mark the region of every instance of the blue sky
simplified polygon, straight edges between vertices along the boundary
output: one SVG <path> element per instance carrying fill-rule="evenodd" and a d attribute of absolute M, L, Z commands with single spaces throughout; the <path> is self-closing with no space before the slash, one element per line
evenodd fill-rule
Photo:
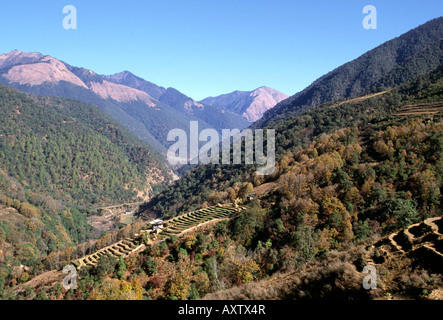
<path fill-rule="evenodd" d="M 85 67 L 101 74 L 111 74 L 126 70 L 164 87 L 173 87 L 197 100 L 237 90 L 250 90 L 266 85 L 291 95 L 303 89 L 319 77 L 346 62 L 354 59 L 374 47 L 432 19 L 443 15 L 443 1 L 439 0 L 346 0 L 342 1 L 250 0 L 131 0 L 124 1 L 104 0 L 15 0 L 0 2 L 0 52 L 5 53 L 15 49 L 42 53 L 53 56 L 72 65 Z M 62 10 L 65 5 L 73 5 L 77 8 L 78 30 L 65 30 L 62 25 L 64 16 Z M 374 5 L 377 9 L 377 30 L 365 30 L 362 25 L 364 15 L 362 11 L 365 5 Z"/>

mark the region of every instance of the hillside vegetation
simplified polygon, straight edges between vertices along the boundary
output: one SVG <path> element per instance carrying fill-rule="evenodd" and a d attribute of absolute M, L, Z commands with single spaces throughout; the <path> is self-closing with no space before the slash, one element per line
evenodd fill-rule
<path fill-rule="evenodd" d="M 233 198 L 244 199 L 249 192 L 256 192 L 260 199 L 252 204 L 250 210 L 228 224 L 224 235 L 232 241 L 226 242 L 215 230 L 213 236 L 223 248 L 218 251 L 216 262 L 211 269 L 204 269 L 210 279 L 210 291 L 199 292 L 200 297 L 208 292 L 217 291 L 208 299 L 245 299 L 332 298 L 357 299 L 384 298 L 384 294 L 425 299 L 431 291 L 442 287 L 441 277 L 442 271 L 438 264 L 425 262 L 432 261 L 419 245 L 408 255 L 383 240 L 391 236 L 397 239 L 404 228 L 429 218 L 441 216 L 442 208 L 443 148 L 442 102 L 443 98 L 443 65 L 433 72 L 423 75 L 404 85 L 381 94 L 338 103 L 332 102 L 288 120 L 274 124 L 277 134 L 278 168 L 274 174 L 263 179 L 254 175 L 254 168 L 228 167 L 230 171 L 209 166 L 197 168 L 146 205 L 148 212 L 161 208 L 162 212 L 174 215 L 180 208 L 229 201 Z M 371 261 L 380 264 L 382 290 L 372 293 L 361 289 L 363 267 Z M 441 235 L 430 236 L 425 239 L 440 251 Z M 231 262 L 235 257 L 245 262 L 238 273 Z M 420 106 L 420 113 L 404 114 L 412 106 Z M 214 268 L 219 272 L 214 276 Z M 236 281 L 234 275 L 240 275 Z"/>
<path fill-rule="evenodd" d="M 263 118 L 254 124 L 255 127 L 264 127 L 272 124 L 279 120 L 286 119 L 327 102 L 342 99 L 346 99 L 375 92 L 382 91 L 386 88 L 392 88 L 406 82 L 423 73 L 431 71 L 438 67 L 443 61 L 443 18 L 436 18 L 412 30 L 369 51 L 358 58 L 339 67 L 318 79 L 304 90 L 285 100 L 264 114 Z"/>
<path fill-rule="evenodd" d="M 45 192 L 81 204 L 96 204 L 119 203 L 136 198 L 137 190 L 150 193 L 157 183 L 166 184 L 171 177 L 166 164 L 154 150 L 136 138 L 120 125 L 95 107 L 77 101 L 58 98 L 31 98 L 14 90 L 0 87 L 1 106 L 0 153 L 1 165 L 8 175 L 17 179 L 31 190 Z"/>
<path fill-rule="evenodd" d="M 290 163 L 309 164 L 300 160 L 307 160 L 299 158 L 304 152 L 311 160 L 326 152 L 321 144 L 330 142 L 337 145 L 336 152 L 342 152 L 338 147 L 349 149 L 354 146 L 353 166 L 366 169 L 361 172 L 351 172 L 352 166 L 345 166 L 340 153 L 339 167 L 328 168 L 332 175 L 345 176 L 347 180 L 357 177 L 359 182 L 364 182 L 367 176 L 365 170 L 369 170 L 373 180 L 377 181 L 376 175 L 382 175 L 381 182 L 389 180 L 400 186 L 400 177 L 403 181 L 402 190 L 406 190 L 413 185 L 405 186 L 404 182 L 412 175 L 427 168 L 424 164 L 433 159 L 428 152 L 436 152 L 437 160 L 439 154 L 441 129 L 439 123 L 441 109 L 431 106 L 441 101 L 442 73 L 442 65 L 436 71 L 418 77 L 413 81 L 386 93 L 350 101 L 332 102 L 285 121 L 281 120 L 272 126 L 276 131 L 276 158 L 278 162 L 278 171 L 265 179 L 254 175 L 255 165 L 223 165 L 219 166 L 207 165 L 198 167 L 148 202 L 143 208 L 148 212 L 174 216 L 176 212 L 195 208 L 206 202 L 211 203 L 228 199 L 232 201 L 239 195 L 243 197 L 255 187 L 268 183 L 277 184 L 279 176 L 284 174 Z M 431 131 L 427 132 L 429 150 L 420 149 L 422 154 L 414 154 L 418 159 L 414 169 L 404 171 L 410 164 L 406 161 L 411 161 L 406 150 L 410 144 L 411 135 L 394 135 L 397 140 L 386 139 L 387 130 L 391 136 L 393 131 L 410 130 L 415 127 L 420 128 L 425 125 L 430 126 Z M 421 105 L 424 110 L 428 109 L 429 113 L 402 116 L 409 105 Z M 314 176 L 317 183 L 323 179 L 321 172 Z M 328 146 L 327 151 L 328 156 L 337 157 Z M 428 166 L 440 165 L 439 160 Z M 424 124 L 417 124 L 413 121 L 422 121 Z M 428 122 L 429 117 L 437 122 Z M 333 136 L 327 139 L 325 135 Z"/>
<path fill-rule="evenodd" d="M 157 152 L 136 137 L 96 107 L 69 99 L 35 97 L 1 86 L 0 91 L 0 291 L 6 285 L 12 285 L 40 272 L 49 266 L 42 261 L 50 254 L 91 240 L 91 227 L 87 221 L 87 215 L 92 213 L 99 206 L 146 199 L 172 181 L 172 173 Z"/>
<path fill-rule="evenodd" d="M 424 245 L 440 250 L 440 231 L 417 228 L 424 219 L 441 216 L 442 203 L 443 146 L 442 110 L 435 107 L 443 101 L 443 65 L 433 72 L 422 75 L 409 83 L 387 92 L 349 101 L 331 102 L 276 125 L 278 158 L 277 170 L 272 176 L 260 177 L 253 175 L 254 167 L 228 166 L 200 166 L 143 207 L 148 212 L 170 217 L 190 210 L 184 208 L 205 207 L 212 204 L 245 200 L 247 194 L 255 192 L 259 198 L 245 203 L 247 208 L 236 219 L 219 222 L 215 226 L 197 229 L 179 237 L 171 233 L 169 239 L 146 247 L 142 253 L 119 259 L 103 257 L 91 266 L 82 268 L 78 290 L 65 292 L 55 285 L 47 284 L 19 293 L 21 298 L 108 299 L 174 299 L 223 298 L 307 299 L 321 298 L 360 299 L 383 298 L 390 294 L 415 298 L 429 298 L 442 287 L 441 271 L 425 263 Z M 381 291 L 371 292 L 362 289 L 362 268 L 369 263 L 378 263 L 381 274 Z M 401 230 L 415 223 L 407 232 L 417 234 L 417 240 L 411 240 L 412 249 L 397 249 L 407 243 Z M 404 115 L 404 110 L 419 105 L 421 113 Z M 101 248 L 111 241 L 113 235 L 100 240 Z M 141 229 L 134 226 L 127 229 L 129 235 Z M 411 254 L 405 255 L 404 250 L 410 250 Z M 431 106 L 427 113 L 426 105 Z M 411 278 L 404 276 L 406 271 Z"/>

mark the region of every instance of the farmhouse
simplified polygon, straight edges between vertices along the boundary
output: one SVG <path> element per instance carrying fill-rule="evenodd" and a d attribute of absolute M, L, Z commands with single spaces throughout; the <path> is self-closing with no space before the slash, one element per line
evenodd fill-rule
<path fill-rule="evenodd" d="M 156 231 L 156 230 L 163 229 L 164 221 L 160 219 L 155 219 L 157 220 L 154 220 L 148 223 L 152 224 L 151 225 L 153 230 Z"/>

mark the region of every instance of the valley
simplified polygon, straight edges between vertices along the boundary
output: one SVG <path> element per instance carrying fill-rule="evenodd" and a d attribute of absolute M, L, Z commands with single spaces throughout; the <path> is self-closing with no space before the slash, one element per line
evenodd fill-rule
<path fill-rule="evenodd" d="M 95 234 L 94 238 L 97 238 L 103 234 L 107 232 L 111 232 L 116 229 L 121 225 L 127 225 L 131 224 L 135 222 L 135 218 L 134 213 L 143 202 L 137 202 L 133 203 L 127 203 L 105 207 L 101 207 L 96 209 L 97 214 L 93 214 L 88 217 L 88 222 L 92 225 Z"/>
<path fill-rule="evenodd" d="M 174 88 L 155 84 L 128 71 L 104 75 L 40 53 L 15 50 L 0 55 L 0 299 L 5 300 L 307 300 L 442 300 L 443 283 L 443 20 L 441 16 L 385 42 L 320 77 L 301 91 L 291 96 L 266 86 L 241 90 L 196 100 Z M 264 133 L 261 152 L 258 144 L 229 145 L 230 150 L 211 149 L 212 162 L 199 163 L 199 154 L 192 153 L 210 136 L 219 138 L 220 133 L 234 129 Z M 173 164 L 167 152 L 175 132 L 183 162 Z M 63 286 L 65 266 L 75 266 L 77 287 L 69 289 Z M 367 267 L 375 267 L 377 286 L 371 289 L 364 286 Z M 260 174 L 261 159 L 275 159 L 272 173 Z M 255 152 L 252 162 L 246 159 Z"/>

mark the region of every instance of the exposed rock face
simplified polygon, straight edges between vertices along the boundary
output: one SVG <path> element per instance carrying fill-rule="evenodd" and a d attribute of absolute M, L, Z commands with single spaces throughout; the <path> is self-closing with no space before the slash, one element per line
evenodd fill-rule
<path fill-rule="evenodd" d="M 89 89 L 104 99 L 112 99 L 121 102 L 129 102 L 139 100 L 144 102 L 149 106 L 155 106 L 153 99 L 150 95 L 143 91 L 120 84 L 105 80 L 90 70 L 80 68 L 72 67 L 50 56 L 44 56 L 39 53 L 31 53 L 16 51 L 0 55 L 0 68 L 8 71 L 3 72 L 3 77 L 12 83 L 16 83 L 23 85 L 37 86 L 46 83 L 56 84 L 62 81 L 65 81 L 84 88 Z"/>
<path fill-rule="evenodd" d="M 193 112 L 193 107 L 200 108 L 200 109 L 204 109 L 204 106 L 202 104 L 192 100 L 189 100 L 185 102 L 184 105 L 185 110 L 190 111 L 188 112 Z"/>
<path fill-rule="evenodd" d="M 274 89 L 266 87 L 262 87 L 250 93 L 250 97 L 253 98 L 251 103 L 242 114 L 242 116 L 252 123 L 260 119 L 266 111 L 272 108 L 276 105 L 283 100 L 287 99 L 289 96 L 278 91 Z"/>
<path fill-rule="evenodd" d="M 36 62 L 43 57 L 43 55 L 39 53 L 33 53 L 23 52 L 16 50 L 14 50 L 14 51 L 0 55 L 0 69 L 7 68 L 14 65 L 19 64 L 17 63 L 24 64 Z"/>
<path fill-rule="evenodd" d="M 105 99 L 111 98 L 117 101 L 122 102 L 128 102 L 136 100 L 140 100 L 144 102 L 149 106 L 154 106 L 156 105 L 148 94 L 142 91 L 122 85 L 104 80 L 101 83 L 97 82 L 89 82 L 90 89 L 101 97 Z"/>
<path fill-rule="evenodd" d="M 260 119 L 266 111 L 274 107 L 275 105 L 289 97 L 289 96 L 269 87 L 262 87 L 250 92 L 244 91 L 235 91 L 231 93 L 222 95 L 215 97 L 210 97 L 200 101 L 205 104 L 221 106 L 242 116 L 250 122 L 254 122 Z"/>
<path fill-rule="evenodd" d="M 57 83 L 61 81 L 69 82 L 82 87 L 87 88 L 84 82 L 70 71 L 68 69 L 65 64 L 51 57 L 47 56 L 44 57 L 40 55 L 40 59 L 37 59 L 39 54 L 34 54 L 24 55 L 14 53 L 11 55 L 6 55 L 2 64 L 8 67 L 20 61 L 21 64 L 12 66 L 7 73 L 3 75 L 8 81 L 25 85 L 27 84 L 33 86 L 42 84 L 46 82 L 53 83 Z M 32 61 L 31 63 L 25 64 L 19 59 L 24 56 L 25 60 Z"/>
<path fill-rule="evenodd" d="M 159 100 L 160 96 L 165 93 L 166 89 L 157 85 L 153 83 L 136 76 L 128 71 L 124 71 L 113 75 L 103 76 L 105 79 L 115 83 L 120 84 L 134 88 L 145 92 L 155 99 Z"/>

